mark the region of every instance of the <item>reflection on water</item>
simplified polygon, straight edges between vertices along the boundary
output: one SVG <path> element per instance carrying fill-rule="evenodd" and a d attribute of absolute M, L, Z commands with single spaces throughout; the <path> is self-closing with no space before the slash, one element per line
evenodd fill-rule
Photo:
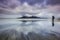
<path fill-rule="evenodd" d="M 55 22 L 55 26 L 53 28 L 52 26 L 51 22 L 52 24 L 52 22 L 48 20 L 42 21 L 43 20 L 39 21 L 21 21 L 17 19 L 0 19 L 0 40 L 60 40 L 59 37 L 60 39 L 60 23 L 59 22 Z"/>

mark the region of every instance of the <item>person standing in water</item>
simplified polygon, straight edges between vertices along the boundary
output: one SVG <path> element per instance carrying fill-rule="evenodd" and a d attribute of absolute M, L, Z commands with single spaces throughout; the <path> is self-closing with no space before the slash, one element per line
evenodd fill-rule
<path fill-rule="evenodd" d="M 52 26 L 54 26 L 54 21 L 55 17 L 53 15 L 52 17 Z"/>

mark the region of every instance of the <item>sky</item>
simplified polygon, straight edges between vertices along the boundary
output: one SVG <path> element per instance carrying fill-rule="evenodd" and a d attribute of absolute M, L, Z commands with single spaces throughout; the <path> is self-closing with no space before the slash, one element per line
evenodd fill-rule
<path fill-rule="evenodd" d="M 35 16 L 39 16 L 40 18 L 40 16 L 45 17 L 49 17 L 50 19 L 53 14 L 56 18 L 60 17 L 60 0 L 0 0 L 0 18 L 15 18 L 20 17 L 25 15 L 28 16 L 33 16 L 31 15 Z M 58 16 L 57 17 L 57 15 L 58 15 Z"/>

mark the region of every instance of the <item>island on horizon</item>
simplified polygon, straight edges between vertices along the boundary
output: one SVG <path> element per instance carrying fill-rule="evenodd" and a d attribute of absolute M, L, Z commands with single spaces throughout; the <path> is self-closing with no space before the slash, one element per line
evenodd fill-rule
<path fill-rule="evenodd" d="M 37 19 L 35 18 L 40 19 L 48 19 L 45 17 L 41 17 L 33 16 L 27 17 L 29 16 L 24 16 L 16 18 L 19 19 L 30 19 L 30 18 L 34 19 L 32 18 Z"/>

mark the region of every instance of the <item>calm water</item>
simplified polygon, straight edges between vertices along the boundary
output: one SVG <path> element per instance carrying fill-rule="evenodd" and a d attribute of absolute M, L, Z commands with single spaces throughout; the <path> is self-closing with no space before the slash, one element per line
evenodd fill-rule
<path fill-rule="evenodd" d="M 56 40 L 58 40 L 60 38 L 60 22 L 55 22 L 55 26 L 54 27 L 52 27 L 52 22 L 48 20 L 44 20 L 45 21 L 41 20 L 41 21 L 33 21 L 33 22 L 32 21 L 26 21 L 26 22 L 24 22 L 17 19 L 0 19 L 0 40 L 40 40 L 40 39 L 37 39 L 37 35 L 40 35 L 40 34 L 47 37 L 48 35 L 53 34 L 51 37 L 53 36 L 54 39 L 55 40 L 55 38 L 54 38 L 55 36 L 53 36 L 54 35 L 58 36 L 56 37 Z M 31 35 L 27 38 L 26 36 L 23 36 L 23 37 L 21 35 L 25 34 L 25 35 Z M 8 37 L 7 34 L 11 36 Z M 3 39 L 1 35 L 5 35 L 3 36 Z M 8 38 L 6 39 L 6 35 Z M 53 39 L 49 39 L 49 40 L 53 40 Z M 42 38 L 44 37 L 41 36 Z M 39 38 L 41 37 L 39 36 Z M 45 40 L 44 38 L 43 40 Z M 45 39 L 48 40 L 48 39 Z M 19 38 L 20 37 L 20 39 Z M 31 38 L 31 37 L 33 37 Z M 36 39 L 35 38 L 36 37 Z M 59 37 L 57 38 L 57 37 Z M 24 39 L 24 38 L 26 38 Z M 28 39 L 28 38 L 30 38 Z M 21 34 L 21 35 L 20 34 Z M 19 36 L 20 35 L 20 36 Z M 31 36 L 32 35 L 32 36 Z M 22 38 L 21 38 L 22 37 Z M 17 39 L 16 38 L 17 38 Z M 41 39 L 42 40 L 42 39 Z"/>

